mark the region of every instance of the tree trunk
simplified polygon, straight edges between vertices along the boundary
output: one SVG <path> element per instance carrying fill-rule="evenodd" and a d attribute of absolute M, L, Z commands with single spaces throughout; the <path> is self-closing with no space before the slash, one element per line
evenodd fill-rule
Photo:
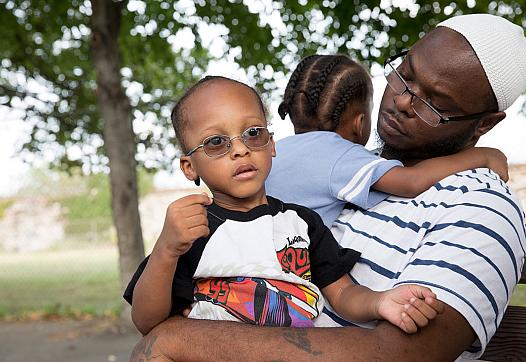
<path fill-rule="evenodd" d="M 135 156 L 136 146 L 133 134 L 130 103 L 121 85 L 119 39 L 122 10 L 127 1 L 97 0 L 91 0 L 92 10 L 91 23 L 92 37 L 91 44 L 92 60 L 95 67 L 97 83 L 97 98 L 103 121 L 103 136 L 106 153 L 109 159 L 113 220 L 117 230 L 121 284 L 123 289 L 128 282 L 139 263 L 144 257 L 144 250 L 138 205 L 137 174 Z"/>

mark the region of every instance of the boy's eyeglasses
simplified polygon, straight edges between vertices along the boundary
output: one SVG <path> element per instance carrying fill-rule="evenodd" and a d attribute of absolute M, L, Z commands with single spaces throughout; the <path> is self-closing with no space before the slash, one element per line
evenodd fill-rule
<path fill-rule="evenodd" d="M 262 149 L 268 145 L 273 133 L 268 131 L 268 129 L 264 127 L 250 127 L 244 131 L 241 135 L 232 138 L 226 135 L 212 135 L 204 139 L 201 144 L 186 153 L 186 156 L 189 156 L 195 152 L 201 147 L 207 156 L 211 157 L 218 157 L 227 154 L 230 150 L 232 146 L 232 141 L 239 138 L 241 139 L 245 146 L 252 150 Z"/>
<path fill-rule="evenodd" d="M 400 66 L 408 52 L 409 51 L 404 51 L 396 55 L 388 58 L 384 63 L 384 74 L 388 85 L 396 94 L 401 95 L 408 93 L 411 97 L 411 105 L 413 110 L 418 117 L 432 127 L 436 127 L 440 124 L 445 124 L 454 121 L 459 121 L 470 120 L 492 112 L 481 112 L 469 115 L 453 116 L 444 116 L 430 104 L 425 100 L 418 96 L 409 86 L 404 78 L 400 74 L 397 69 Z"/>

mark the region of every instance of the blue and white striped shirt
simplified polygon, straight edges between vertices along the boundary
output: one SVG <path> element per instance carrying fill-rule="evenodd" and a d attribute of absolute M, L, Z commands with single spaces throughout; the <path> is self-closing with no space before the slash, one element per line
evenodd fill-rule
<path fill-rule="evenodd" d="M 420 284 L 430 287 L 440 299 L 463 315 L 478 336 L 478 341 L 464 353 L 464 357 L 475 358 L 481 355 L 501 320 L 514 288 L 519 279 L 525 256 L 526 241 L 523 211 L 518 200 L 496 174 L 486 169 L 478 169 L 459 173 L 448 177 L 414 199 L 408 199 L 392 196 L 368 210 L 344 210 L 332 227 L 333 233 L 342 246 L 352 248 L 363 253 L 350 274 L 355 282 L 375 290 L 388 290 L 400 284 Z"/>

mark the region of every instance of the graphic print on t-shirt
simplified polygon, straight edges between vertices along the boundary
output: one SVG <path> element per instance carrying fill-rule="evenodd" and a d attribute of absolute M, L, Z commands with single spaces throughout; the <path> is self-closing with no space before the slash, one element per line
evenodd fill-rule
<path fill-rule="evenodd" d="M 311 281 L 310 261 L 308 248 L 303 247 L 295 247 L 294 245 L 298 239 L 306 243 L 306 241 L 300 236 L 296 236 L 292 238 L 287 238 L 287 245 L 277 252 L 277 256 L 283 271 L 287 273 L 293 273 L 305 280 Z"/>
<path fill-rule="evenodd" d="M 236 278 L 211 278 L 197 280 L 194 296 L 198 302 L 208 302 L 223 308 L 229 313 L 245 323 L 263 326 L 308 327 L 314 327 L 312 319 L 320 315 L 317 306 L 320 296 L 310 289 L 302 285 L 276 280 L 269 280 L 261 278 L 238 277 Z"/>

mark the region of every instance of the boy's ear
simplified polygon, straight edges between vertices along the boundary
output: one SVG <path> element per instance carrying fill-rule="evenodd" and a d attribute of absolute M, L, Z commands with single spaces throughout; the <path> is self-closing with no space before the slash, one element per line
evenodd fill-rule
<path fill-rule="evenodd" d="M 192 164 L 190 156 L 182 156 L 180 159 L 180 168 L 188 180 L 193 181 L 197 180 L 199 177 Z"/>

